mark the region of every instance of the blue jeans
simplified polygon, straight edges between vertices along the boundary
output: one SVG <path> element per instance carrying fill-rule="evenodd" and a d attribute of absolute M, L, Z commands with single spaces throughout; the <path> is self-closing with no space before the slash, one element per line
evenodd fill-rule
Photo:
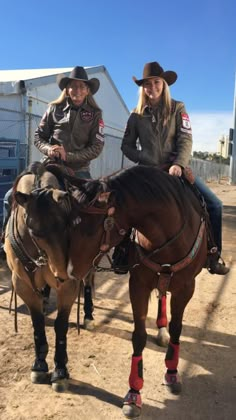
<path fill-rule="evenodd" d="M 214 239 L 220 255 L 221 254 L 222 248 L 222 213 L 223 205 L 221 201 L 207 186 L 198 175 L 195 180 L 195 184 L 198 189 L 204 198 L 206 203 L 207 208 L 213 232 Z"/>
<path fill-rule="evenodd" d="M 91 179 L 91 176 L 89 171 L 75 171 L 75 176 L 78 178 L 87 179 Z"/>

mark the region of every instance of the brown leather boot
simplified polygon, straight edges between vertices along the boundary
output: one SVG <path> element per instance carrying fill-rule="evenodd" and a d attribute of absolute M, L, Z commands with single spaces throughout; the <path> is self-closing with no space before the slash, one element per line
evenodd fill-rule
<path fill-rule="evenodd" d="M 219 258 L 209 258 L 209 261 L 208 270 L 211 274 L 226 275 L 230 270 L 225 264 L 223 260 L 220 263 Z"/>

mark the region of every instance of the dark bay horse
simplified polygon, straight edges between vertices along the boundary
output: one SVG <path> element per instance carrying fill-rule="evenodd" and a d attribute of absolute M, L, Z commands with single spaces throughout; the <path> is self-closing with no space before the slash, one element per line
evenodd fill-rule
<path fill-rule="evenodd" d="M 68 321 L 72 305 L 78 295 L 81 282 L 67 273 L 69 234 L 72 222 L 77 223 L 76 219 L 71 220 L 71 206 L 69 194 L 61 190 L 57 177 L 38 162 L 36 162 L 18 177 L 13 187 L 13 208 L 6 228 L 5 247 L 8 265 L 12 273 L 12 282 L 14 290 L 22 299 L 29 309 L 33 325 L 35 349 L 35 360 L 32 367 L 31 378 L 32 382 L 37 383 L 48 381 L 48 366 L 46 360 L 48 345 L 45 330 L 45 319 L 43 311 L 43 296 L 42 291 L 46 284 L 56 290 L 58 311 L 54 326 L 56 335 L 55 360 L 55 368 L 51 376 L 52 387 L 57 391 L 65 390 L 68 381 L 66 341 L 68 326 Z M 38 217 L 31 217 L 36 213 Z M 43 240 L 46 235 L 47 241 Z"/>
<path fill-rule="evenodd" d="M 77 211 L 82 220 L 71 233 L 69 270 L 71 275 L 81 278 L 87 273 L 92 266 L 96 266 L 102 255 L 115 245 L 119 243 L 130 228 L 134 229 L 133 239 L 130 250 L 129 259 L 130 272 L 129 289 L 134 321 L 134 331 L 132 337 L 133 352 L 129 382 L 130 388 L 124 400 L 123 412 L 128 417 L 134 417 L 140 414 L 141 406 L 141 400 L 140 391 L 143 386 L 143 367 L 142 354 L 146 344 L 147 336 L 145 324 L 148 311 L 148 303 L 152 290 L 157 289 L 162 297 L 169 291 L 171 295 L 170 306 L 171 317 L 169 325 L 170 338 L 165 359 L 166 370 L 164 382 L 173 393 L 180 393 L 181 387 L 178 371 L 179 351 L 184 309 L 194 293 L 195 283 L 195 278 L 204 266 L 207 258 L 207 238 L 204 211 L 198 199 L 189 184 L 178 178 L 160 171 L 153 167 L 135 166 L 115 176 L 100 180 L 93 180 L 77 186 L 81 190 L 73 195 L 77 198 Z"/>

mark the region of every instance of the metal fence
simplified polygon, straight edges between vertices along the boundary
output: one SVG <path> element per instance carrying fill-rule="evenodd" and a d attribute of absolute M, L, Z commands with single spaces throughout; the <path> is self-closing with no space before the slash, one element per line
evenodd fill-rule
<path fill-rule="evenodd" d="M 23 170 L 26 165 L 31 161 L 40 159 L 41 155 L 38 150 L 34 147 L 34 133 L 40 122 L 42 115 L 27 113 L 23 114 L 19 111 L 8 108 L 0 107 L 0 139 L 19 139 L 20 166 L 20 170 Z M 91 163 L 91 170 L 92 176 L 96 178 L 110 174 L 124 167 L 128 167 L 133 164 L 123 156 L 120 149 L 123 133 L 121 130 L 117 130 L 117 135 L 105 134 L 105 146 L 101 155 Z M 191 166 L 195 174 L 200 176 L 205 181 L 219 180 L 224 177 L 229 177 L 229 165 L 218 164 L 214 162 L 191 159 Z M 105 132 L 106 134 L 106 125 L 105 127 Z M 116 130 L 114 127 L 112 131 Z"/>
<path fill-rule="evenodd" d="M 202 160 L 198 159 L 192 159 L 190 163 L 190 165 L 193 170 L 194 174 L 199 176 L 205 181 L 209 182 L 214 181 L 218 181 L 219 183 L 222 178 L 229 178 L 229 172 L 230 166 L 228 165 L 223 164 L 219 164 L 215 162 Z"/>

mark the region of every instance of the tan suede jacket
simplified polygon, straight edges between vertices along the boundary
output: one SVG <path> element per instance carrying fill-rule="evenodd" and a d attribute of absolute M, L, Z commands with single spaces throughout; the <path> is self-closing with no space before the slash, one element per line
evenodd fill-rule
<path fill-rule="evenodd" d="M 103 131 L 104 125 L 101 111 L 92 107 L 88 104 L 84 103 L 79 108 L 75 108 L 67 101 L 56 105 L 50 105 L 43 116 L 38 128 L 35 133 L 34 145 L 47 156 L 50 145 L 57 144 L 62 144 L 66 152 L 66 159 L 65 164 L 75 171 L 89 171 L 90 161 L 98 157 L 102 150 L 104 145 L 104 136 Z"/>
<path fill-rule="evenodd" d="M 190 159 L 192 147 L 192 134 L 190 122 L 183 103 L 172 99 L 172 108 L 171 117 L 166 127 L 161 127 L 158 124 L 158 114 L 156 114 L 147 105 L 142 116 L 134 112 L 130 115 L 122 142 L 121 149 L 126 157 L 132 161 L 140 164 L 153 165 L 162 168 L 169 164 L 175 164 L 185 168 L 188 164 Z M 136 141 L 139 140 L 139 145 Z"/>

